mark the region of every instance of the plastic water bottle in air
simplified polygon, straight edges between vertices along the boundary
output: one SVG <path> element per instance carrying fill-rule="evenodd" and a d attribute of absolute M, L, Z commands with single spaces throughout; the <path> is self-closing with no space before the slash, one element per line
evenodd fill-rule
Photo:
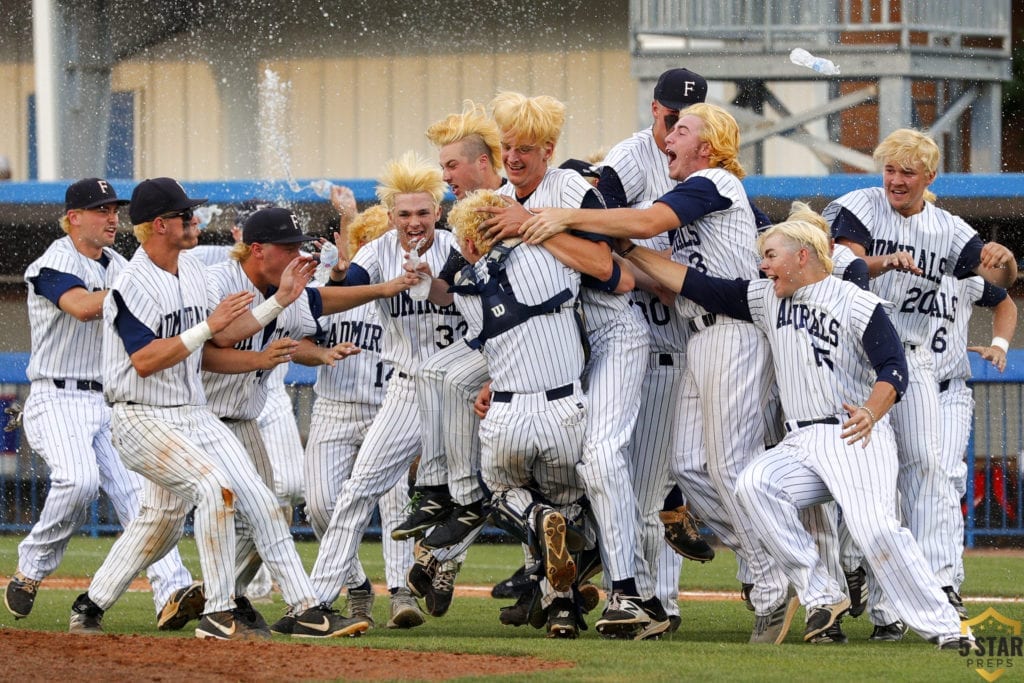
<path fill-rule="evenodd" d="M 221 215 L 223 211 L 219 206 L 215 205 L 202 205 L 194 208 L 193 214 L 198 220 L 198 229 L 202 230 L 206 228 L 215 216 Z"/>
<path fill-rule="evenodd" d="M 429 296 L 432 278 L 424 273 L 418 273 L 420 279 L 418 283 L 412 286 L 409 290 L 410 297 L 414 300 L 425 300 Z M 421 262 L 419 251 L 423 245 L 423 240 L 418 240 L 411 245 L 412 247 L 408 255 L 408 262 L 414 269 L 418 267 Z"/>
<path fill-rule="evenodd" d="M 790 54 L 790 61 L 795 64 L 809 68 L 824 75 L 839 75 L 840 71 L 839 67 L 826 58 L 816 57 L 803 48 L 794 48 Z"/>
<path fill-rule="evenodd" d="M 326 199 L 330 199 L 331 195 L 331 191 L 334 186 L 332 182 L 324 179 L 320 179 L 312 182 L 309 187 L 314 191 L 314 193 L 320 197 Z"/>

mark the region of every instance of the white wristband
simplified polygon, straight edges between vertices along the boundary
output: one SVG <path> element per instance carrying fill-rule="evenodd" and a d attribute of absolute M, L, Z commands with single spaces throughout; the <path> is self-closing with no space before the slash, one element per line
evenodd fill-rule
<path fill-rule="evenodd" d="M 180 339 L 190 354 L 202 346 L 205 341 L 209 340 L 212 336 L 211 330 L 207 322 L 204 321 L 186 330 L 180 334 Z"/>
<path fill-rule="evenodd" d="M 990 346 L 995 347 L 1002 349 L 1004 353 L 1008 352 L 1009 347 L 1009 343 L 1007 339 L 997 336 L 992 339 Z"/>
<path fill-rule="evenodd" d="M 275 295 L 252 309 L 252 314 L 263 328 L 267 325 L 279 315 L 284 308 L 278 301 Z"/>

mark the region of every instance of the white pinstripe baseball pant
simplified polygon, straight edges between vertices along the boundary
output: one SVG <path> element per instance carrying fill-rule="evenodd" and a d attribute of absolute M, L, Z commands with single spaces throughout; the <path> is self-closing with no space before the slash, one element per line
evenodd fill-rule
<path fill-rule="evenodd" d="M 850 533 L 862 549 L 886 595 L 907 624 L 926 639 L 960 634 L 960 618 L 947 600 L 910 532 L 901 526 L 894 513 L 897 466 L 893 433 L 886 418 L 875 424 L 869 444 L 847 445 L 840 436 L 842 425 L 817 424 L 793 431 L 777 446 L 747 467 L 738 479 L 736 493 L 751 513 L 752 525 L 762 543 L 782 567 L 807 609 L 840 601 L 844 596 L 843 587 L 827 572 L 810 535 L 799 520 L 798 509 L 834 498 L 842 507 Z"/>
<path fill-rule="evenodd" d="M 264 410 L 258 416 L 258 424 L 273 467 L 273 484 L 271 488 L 279 500 L 281 506 L 290 509 L 303 503 L 305 493 L 303 448 L 292 401 L 284 385 L 276 385 L 269 390 Z"/>
<path fill-rule="evenodd" d="M 589 401 L 586 436 L 577 470 L 583 482 L 597 523 L 604 574 L 607 581 L 617 581 L 635 577 L 642 598 L 653 595 L 655 588 L 653 578 L 641 552 L 639 510 L 631 482 L 629 443 L 637 418 L 649 347 L 645 329 L 640 324 L 626 325 L 621 318 L 607 327 L 590 334 L 591 355 L 584 373 Z M 634 328 L 643 329 L 643 336 L 636 334 Z"/>
<path fill-rule="evenodd" d="M 963 498 L 966 492 L 967 467 L 965 461 L 967 446 L 971 432 L 975 404 L 972 391 L 964 379 L 950 379 L 944 391 L 940 389 L 939 396 L 941 416 L 941 467 L 953 483 L 958 500 Z M 964 579 L 963 555 L 964 547 L 963 515 L 956 515 L 954 519 L 958 524 L 952 535 L 955 546 L 954 550 L 955 554 L 952 584 L 955 590 L 959 591 Z"/>
<path fill-rule="evenodd" d="M 348 578 L 358 554 L 358 547 L 370 519 L 374 507 L 388 491 L 403 481 L 420 447 L 420 434 L 414 380 L 396 370 L 389 381 L 384 400 L 368 431 L 356 458 L 350 477 L 343 484 L 326 532 L 323 536 L 311 579 L 320 602 L 334 603 Z M 400 542 L 408 545 L 411 557 L 412 540 Z M 402 577 L 408 567 L 402 567 Z"/>
<path fill-rule="evenodd" d="M 18 569 L 29 578 L 40 580 L 52 574 L 60 564 L 70 540 L 86 520 L 89 505 L 96 499 L 99 487 L 103 489 L 113 506 L 119 522 L 124 528 L 139 512 L 143 481 L 138 475 L 126 469 L 111 441 L 111 410 L 105 403 L 101 392 L 85 391 L 69 388 L 59 389 L 48 379 L 34 381 L 25 404 L 24 431 L 32 447 L 49 466 L 50 489 L 37 521 L 18 547 Z M 177 550 L 173 548 L 168 554 L 150 567 L 148 573 L 157 614 L 176 590 L 192 583 L 192 577 L 183 564 Z"/>

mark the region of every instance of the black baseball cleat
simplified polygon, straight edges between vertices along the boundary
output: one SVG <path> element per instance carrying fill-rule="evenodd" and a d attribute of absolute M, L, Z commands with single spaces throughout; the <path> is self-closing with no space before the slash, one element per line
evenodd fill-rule
<path fill-rule="evenodd" d="M 468 505 L 455 507 L 444 520 L 434 526 L 430 533 L 424 537 L 422 542 L 424 547 L 432 549 L 451 547 L 463 541 L 475 530 L 486 522 L 488 518 L 485 501 L 481 499 Z"/>
<path fill-rule="evenodd" d="M 265 640 L 269 638 L 269 633 L 264 633 L 251 626 L 239 613 L 237 609 L 209 613 L 203 615 L 195 631 L 196 638 L 201 639 L 249 641 Z"/>
<path fill-rule="evenodd" d="M 235 615 L 241 619 L 250 627 L 266 638 L 271 638 L 271 630 L 268 624 L 259 611 L 255 609 L 250 600 L 244 596 L 236 596 L 235 600 L 236 606 Z"/>
<path fill-rule="evenodd" d="M 295 616 L 295 620 L 291 633 L 292 638 L 321 638 L 356 637 L 360 635 L 371 627 L 371 621 L 365 617 L 344 617 L 324 603 L 305 610 Z"/>
<path fill-rule="evenodd" d="M 433 486 L 429 487 L 415 487 L 410 502 L 411 514 L 391 532 L 391 539 L 398 541 L 405 540 L 409 538 L 422 536 L 425 531 L 446 519 L 452 510 L 454 505 L 446 486 Z"/>
<path fill-rule="evenodd" d="M 713 560 L 716 553 L 701 535 L 695 519 L 687 505 L 682 505 L 674 510 L 662 511 L 659 515 L 664 527 L 664 537 L 669 546 L 678 554 L 687 559 L 703 563 Z"/>
<path fill-rule="evenodd" d="M 560 597 L 553 600 L 547 611 L 547 637 L 559 639 L 577 639 L 579 632 L 577 622 L 576 607 L 572 600 L 568 598 Z"/>
<path fill-rule="evenodd" d="M 412 594 L 416 597 L 421 598 L 425 597 L 431 590 L 432 585 L 440 564 L 429 549 L 424 548 L 420 540 L 415 544 L 414 551 L 415 560 L 407 572 L 406 579 L 407 586 Z"/>
<path fill-rule="evenodd" d="M 904 636 L 908 631 L 907 625 L 899 619 L 898 621 L 885 625 L 875 625 L 872 633 L 869 637 L 869 641 L 882 642 L 898 642 L 902 640 Z"/>
<path fill-rule="evenodd" d="M 844 572 L 848 588 L 847 593 L 850 599 L 851 605 L 848 613 L 850 617 L 857 618 L 866 610 L 866 572 L 864 568 L 859 566 L 854 571 Z"/>
<path fill-rule="evenodd" d="M 516 570 L 512 576 L 496 584 L 491 591 L 491 597 L 499 599 L 515 599 L 525 591 L 532 589 L 532 580 L 526 573 L 526 567 L 523 565 Z"/>
<path fill-rule="evenodd" d="M 191 620 L 200 618 L 205 606 L 205 599 L 202 582 L 196 582 L 190 585 L 177 590 L 168 600 L 163 607 L 158 618 L 157 626 L 159 630 L 180 630 Z"/>
<path fill-rule="evenodd" d="M 969 616 L 959 593 L 951 586 L 945 586 L 941 588 L 946 594 L 949 602 L 955 609 L 961 621 L 968 620 Z"/>
<path fill-rule="evenodd" d="M 850 608 L 850 600 L 845 597 L 840 601 L 832 604 L 815 607 L 809 610 L 807 617 L 807 623 L 803 638 L 805 641 L 816 642 L 834 642 L 815 640 L 818 636 L 829 630 L 834 624 L 840 622 L 841 618 Z"/>
<path fill-rule="evenodd" d="M 32 610 L 41 580 L 35 580 L 27 578 L 21 571 L 17 571 L 11 579 L 5 591 L 5 604 L 7 608 L 16 619 L 26 618 Z"/>
<path fill-rule="evenodd" d="M 461 567 L 461 563 L 454 560 L 449 560 L 440 564 L 433 579 L 429 592 L 424 596 L 427 609 L 430 615 L 434 617 L 441 617 L 445 615 L 450 607 L 453 597 L 456 577 Z"/>
<path fill-rule="evenodd" d="M 72 607 L 72 612 L 69 623 L 69 633 L 81 635 L 102 635 L 103 631 L 101 623 L 104 611 L 89 598 L 86 592 L 77 597 Z"/>

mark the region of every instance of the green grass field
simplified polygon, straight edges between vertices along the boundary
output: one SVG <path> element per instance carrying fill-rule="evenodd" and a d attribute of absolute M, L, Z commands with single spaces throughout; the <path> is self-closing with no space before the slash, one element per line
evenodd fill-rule
<path fill-rule="evenodd" d="M 501 655 L 532 655 L 540 658 L 574 662 L 574 669 L 518 675 L 510 671 L 507 680 L 552 681 L 670 681 L 695 679 L 737 681 L 849 681 L 872 680 L 911 681 L 978 681 L 983 679 L 956 652 L 941 652 L 911 633 L 903 643 L 868 643 L 871 626 L 865 617 L 843 622 L 851 643 L 844 646 L 814 646 L 801 643 L 803 611 L 799 613 L 785 645 L 778 647 L 747 645 L 753 617 L 738 600 L 682 600 L 682 627 L 672 640 L 652 642 L 603 641 L 592 628 L 575 641 L 553 641 L 529 627 L 504 627 L 497 620 L 498 607 L 511 601 L 459 596 L 446 616 L 411 631 L 370 630 L 363 638 L 324 642 L 323 647 L 379 647 L 416 651 L 410 657 L 428 657 L 433 650 Z M 967 582 L 963 589 L 969 611 L 975 616 L 991 606 L 1010 619 L 1024 621 L 1024 603 L 976 602 L 974 595 L 1022 599 L 1024 558 L 986 554 L 967 557 Z M 490 585 L 508 575 L 523 559 L 518 546 L 498 544 L 473 547 L 458 582 L 463 585 Z M 111 633 L 137 633 L 157 637 L 192 637 L 191 629 L 169 634 L 156 631 L 152 599 L 148 593 L 128 593 L 104 618 L 104 628 Z M 5 609 L 0 609 L 0 628 L 64 631 L 76 591 L 51 588 L 44 582 L 31 617 L 16 623 Z M 718 559 L 706 565 L 685 563 L 681 585 L 684 590 L 736 591 L 734 558 L 728 551 L 720 549 Z M 100 565 L 113 540 L 76 538 L 55 577 L 87 577 Z M 374 583 L 383 581 L 383 568 L 379 543 L 365 544 L 360 555 Z M 0 537 L 0 573 L 9 574 L 15 569 L 17 537 Z M 1024 660 L 1016 659 L 1001 680 L 1024 680 Z M 271 622 L 284 612 L 279 595 L 273 605 L 258 606 Z M 317 545 L 304 542 L 297 544 L 308 568 L 312 566 Z M 194 545 L 189 539 L 181 546 L 189 568 L 198 568 Z M 379 625 L 386 621 L 387 599 L 379 595 L 374 612 Z M 980 664 L 994 670 L 996 664 Z"/>

